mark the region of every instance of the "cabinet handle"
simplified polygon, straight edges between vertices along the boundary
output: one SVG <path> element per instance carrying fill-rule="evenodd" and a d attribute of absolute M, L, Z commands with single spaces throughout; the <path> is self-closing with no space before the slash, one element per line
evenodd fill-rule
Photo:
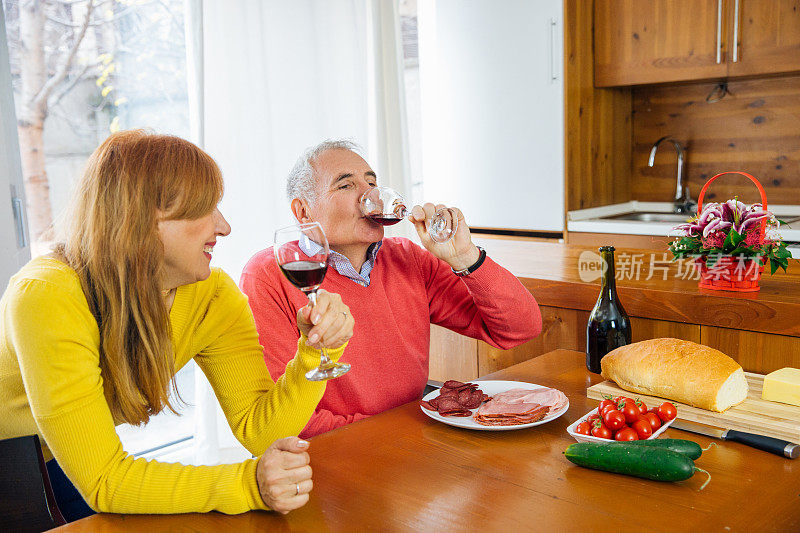
<path fill-rule="evenodd" d="M 738 61 L 738 57 L 739 21 L 739 8 L 740 0 L 735 0 L 734 7 L 734 25 L 733 48 L 733 61 L 734 63 Z"/>
<path fill-rule="evenodd" d="M 554 18 L 550 18 L 550 45 L 551 43 L 550 59 L 551 83 L 554 82 L 558 79 L 558 75 L 556 69 L 557 59 L 556 61 L 557 51 L 557 40 L 556 21 Z"/>
<path fill-rule="evenodd" d="M 716 62 L 717 64 L 721 63 L 721 51 L 722 41 L 721 37 L 722 29 L 722 0 L 718 0 L 717 13 L 717 19 L 716 42 Z"/>
<path fill-rule="evenodd" d="M 25 248 L 28 244 L 28 237 L 24 214 L 24 206 L 22 198 L 16 197 L 12 197 L 12 208 L 16 231 L 17 245 L 18 248 Z"/>

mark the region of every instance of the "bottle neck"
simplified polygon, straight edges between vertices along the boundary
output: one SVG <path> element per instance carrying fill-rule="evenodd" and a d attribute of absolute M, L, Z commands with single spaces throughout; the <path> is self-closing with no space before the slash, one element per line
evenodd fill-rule
<path fill-rule="evenodd" d="M 613 251 L 603 251 L 602 256 L 606 266 L 606 270 L 601 279 L 601 298 L 611 298 L 616 297 L 615 270 L 614 259 L 614 255 Z"/>

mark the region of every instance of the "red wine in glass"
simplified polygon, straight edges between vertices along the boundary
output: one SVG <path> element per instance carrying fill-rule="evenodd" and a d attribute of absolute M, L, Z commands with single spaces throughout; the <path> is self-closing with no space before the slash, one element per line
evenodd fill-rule
<path fill-rule="evenodd" d="M 280 269 L 289 281 L 296 287 L 306 294 L 317 289 L 324 279 L 328 266 L 327 262 L 300 260 L 302 261 L 294 261 L 279 265 Z"/>
<path fill-rule="evenodd" d="M 389 226 L 394 225 L 400 222 L 404 218 L 393 215 L 379 214 L 372 215 L 368 215 L 367 218 L 383 226 Z"/>
<path fill-rule="evenodd" d="M 368 219 L 383 226 L 388 226 L 396 224 L 406 217 L 409 213 L 404 200 L 400 193 L 391 188 L 374 186 L 370 188 L 361 196 L 359 203 L 362 214 Z M 440 208 L 427 223 L 429 236 L 435 243 L 443 243 L 448 241 L 455 235 L 458 225 L 458 219 L 455 211 L 450 208 Z"/>
<path fill-rule="evenodd" d="M 324 279 L 327 271 L 330 249 L 324 231 L 319 223 L 315 222 L 281 228 L 275 232 L 273 248 L 277 264 L 287 280 L 305 294 L 312 306 L 316 305 L 317 290 Z M 320 363 L 318 367 L 307 372 L 304 376 L 311 381 L 321 381 L 339 377 L 350 370 L 351 364 L 331 361 L 323 347 L 320 351 Z"/>

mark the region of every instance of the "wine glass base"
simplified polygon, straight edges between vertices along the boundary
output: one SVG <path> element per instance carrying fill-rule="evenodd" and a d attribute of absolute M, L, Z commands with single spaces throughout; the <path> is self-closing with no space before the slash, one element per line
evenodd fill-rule
<path fill-rule="evenodd" d="M 350 371 L 351 365 L 347 363 L 330 363 L 326 365 L 323 365 L 307 372 L 305 375 L 306 379 L 310 381 L 323 381 L 339 377 Z"/>

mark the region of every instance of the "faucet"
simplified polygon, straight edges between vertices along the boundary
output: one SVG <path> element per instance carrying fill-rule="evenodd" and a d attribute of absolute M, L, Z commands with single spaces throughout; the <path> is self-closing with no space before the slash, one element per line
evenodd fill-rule
<path fill-rule="evenodd" d="M 670 136 L 664 136 L 656 141 L 653 145 L 651 149 L 648 163 L 649 167 L 653 167 L 655 155 L 661 142 L 668 141 L 672 143 L 677 153 L 677 180 L 676 191 L 673 206 L 673 212 L 680 214 L 695 214 L 697 204 L 691 198 L 689 193 L 688 184 L 684 178 L 683 174 L 684 156 L 684 149 L 681 144 Z"/>

